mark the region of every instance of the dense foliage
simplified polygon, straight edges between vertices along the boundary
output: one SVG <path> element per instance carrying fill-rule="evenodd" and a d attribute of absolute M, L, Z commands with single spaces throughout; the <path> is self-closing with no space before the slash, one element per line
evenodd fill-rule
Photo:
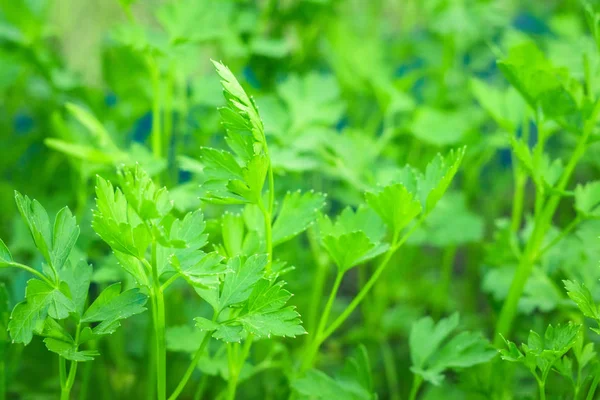
<path fill-rule="evenodd" d="M 138 2 L 134 0 L 18 0 L 0 2 L 0 237 L 0 398 L 44 399 L 305 399 L 592 399 L 600 397 L 600 359 L 594 347 L 600 339 L 600 7 L 591 1 L 443 0 L 264 0 L 181 0 Z"/>

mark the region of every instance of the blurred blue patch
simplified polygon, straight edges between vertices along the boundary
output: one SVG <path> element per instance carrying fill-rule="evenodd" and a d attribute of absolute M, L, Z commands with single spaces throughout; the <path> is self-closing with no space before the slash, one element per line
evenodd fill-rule
<path fill-rule="evenodd" d="M 541 19 L 537 17 L 532 14 L 524 12 L 517 15 L 513 21 L 513 26 L 517 29 L 529 34 L 537 34 L 541 35 L 550 33 L 550 30 L 547 24 Z"/>
<path fill-rule="evenodd" d="M 249 67 L 248 65 L 243 68 L 242 73 L 243 76 L 246 81 L 252 88 L 259 89 L 261 88 L 261 85 L 256 75 L 250 66 Z"/>
<path fill-rule="evenodd" d="M 192 177 L 192 175 L 190 171 L 187 171 L 179 169 L 178 174 L 179 183 L 182 184 L 190 181 Z"/>
<path fill-rule="evenodd" d="M 19 113 L 14 117 L 13 124 L 13 128 L 15 132 L 19 135 L 25 135 L 29 133 L 33 129 L 34 125 L 34 120 L 30 115 L 23 113 Z"/>
<path fill-rule="evenodd" d="M 395 71 L 394 76 L 400 78 L 405 76 L 409 73 L 413 71 L 418 70 L 424 67 L 425 65 L 424 59 L 419 57 L 415 57 L 410 60 L 398 66 Z"/>
<path fill-rule="evenodd" d="M 337 122 L 335 126 L 335 129 L 339 132 L 343 131 L 349 124 L 349 120 L 347 115 L 343 115 Z"/>
<path fill-rule="evenodd" d="M 152 129 L 152 115 L 151 111 L 148 111 L 140 118 L 135 122 L 132 134 L 131 136 L 133 141 L 142 143 L 146 141 L 150 134 Z"/>
<path fill-rule="evenodd" d="M 110 92 L 112 93 L 107 93 L 104 98 L 104 99 L 106 106 L 111 107 L 115 106 L 117 103 L 117 97 L 114 93 Z"/>

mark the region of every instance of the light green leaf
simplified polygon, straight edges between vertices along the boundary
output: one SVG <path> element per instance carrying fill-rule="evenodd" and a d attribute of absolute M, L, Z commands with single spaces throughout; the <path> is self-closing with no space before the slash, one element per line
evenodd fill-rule
<path fill-rule="evenodd" d="M 93 358 L 101 354 L 96 350 L 90 350 L 78 351 L 76 346 L 72 343 L 65 342 L 57 339 L 51 338 L 47 338 L 43 340 L 48 350 L 58 354 L 62 357 L 68 360 L 80 362 L 91 361 L 95 359 Z"/>
<path fill-rule="evenodd" d="M 150 177 L 137 163 L 134 168 L 125 167 L 119 172 L 122 190 L 127 202 L 142 220 L 149 220 L 163 217 L 171 211 L 173 204 L 165 187 L 157 188 Z"/>
<path fill-rule="evenodd" d="M 67 260 L 79 236 L 80 230 L 76 223 L 76 219 L 72 214 L 68 207 L 63 207 L 57 214 L 54 225 L 53 233 L 52 250 L 51 254 L 52 258 L 52 264 L 59 272 Z"/>
<path fill-rule="evenodd" d="M 594 182 L 589 182 L 584 185 L 578 185 L 575 189 L 575 209 L 585 216 L 596 218 L 600 218 L 600 181 L 592 181 Z"/>
<path fill-rule="evenodd" d="M 36 329 L 38 325 L 43 323 L 47 315 L 56 319 L 65 319 L 70 313 L 75 311 L 75 305 L 63 292 L 43 281 L 35 279 L 28 280 L 25 296 L 25 300 L 17 304 L 13 310 L 9 324 L 9 329 L 13 342 L 27 344 L 31 341 L 33 333 Z"/>
<path fill-rule="evenodd" d="M 388 244 L 376 244 L 372 242 L 363 231 L 357 231 L 337 236 L 328 235 L 322 238 L 323 245 L 340 270 L 344 272 L 355 266 L 363 263 L 381 254 L 387 250 Z"/>
<path fill-rule="evenodd" d="M 450 337 L 458 326 L 460 316 L 456 313 L 450 317 L 440 320 L 436 325 L 430 317 L 423 318 L 414 323 L 410 333 L 409 341 L 412 364 L 411 371 L 426 380 L 436 385 L 440 384 L 444 377 L 443 373 L 447 370 L 452 369 L 465 368 L 487 362 L 496 355 L 496 351 L 491 347 L 489 343 L 480 333 L 462 332 L 453 337 Z"/>
<path fill-rule="evenodd" d="M 403 184 L 392 184 L 383 188 L 376 192 L 367 192 L 365 196 L 367 204 L 376 212 L 389 227 L 392 232 L 396 235 L 419 215 L 422 209 L 420 202 L 411 194 Z"/>
<path fill-rule="evenodd" d="M 83 315 L 84 308 L 87 297 L 93 270 L 91 266 L 86 261 L 82 259 L 77 264 L 68 262 L 60 272 L 60 278 L 65 282 L 66 282 L 69 288 L 71 298 L 75 306 L 75 310 L 80 316 Z"/>
<path fill-rule="evenodd" d="M 96 232 L 113 250 L 127 254 L 139 258 L 143 258 L 147 248 L 151 241 L 151 234 L 139 218 L 136 219 L 129 210 L 127 201 L 123 193 L 120 189 L 114 189 L 111 183 L 97 175 L 96 186 L 96 208 L 93 214 L 92 227 Z"/>
<path fill-rule="evenodd" d="M 6 267 L 11 265 L 14 261 L 10 252 L 8 248 L 2 240 L 1 238 L 0 241 L 0 267 Z"/>
<path fill-rule="evenodd" d="M 121 283 L 116 283 L 104 289 L 83 315 L 82 322 L 101 322 L 98 329 L 94 329 L 95 333 L 104 332 L 107 327 L 116 325 L 121 320 L 143 312 L 147 309 L 144 306 L 148 297 L 136 288 L 125 291 L 121 294 Z"/>
<path fill-rule="evenodd" d="M 267 264 L 268 260 L 266 255 L 252 255 L 246 259 L 243 263 L 241 257 L 236 257 L 230 260 L 228 266 L 233 272 L 225 275 L 223 287 L 219 299 L 219 309 L 222 310 L 230 305 L 238 303 L 247 300 L 251 294 L 253 285 L 264 275 L 264 269 Z"/>
<path fill-rule="evenodd" d="M 316 221 L 319 211 L 325 206 L 325 195 L 313 192 L 308 192 L 303 194 L 300 191 L 292 193 L 288 192 L 285 196 L 276 219 L 273 225 L 273 246 L 280 244 L 296 236 L 305 230 Z"/>

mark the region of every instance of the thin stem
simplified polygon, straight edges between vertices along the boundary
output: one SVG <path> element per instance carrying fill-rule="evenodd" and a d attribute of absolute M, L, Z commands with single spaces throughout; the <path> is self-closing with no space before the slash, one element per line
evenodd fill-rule
<path fill-rule="evenodd" d="M 317 241 L 315 231 L 311 228 L 308 233 L 309 244 L 316 267 L 316 275 L 313 279 L 313 286 L 311 292 L 311 297 L 308 310 L 308 314 L 306 328 L 309 333 L 315 329 L 318 322 L 317 320 L 321 303 L 321 299 L 323 296 L 323 292 L 328 270 L 328 266 L 326 262 L 323 262 Z M 310 341 L 310 335 L 307 335 L 307 342 Z"/>
<path fill-rule="evenodd" d="M 9 263 L 10 266 L 22 269 L 34 275 L 49 285 L 53 287 L 57 287 L 56 283 L 47 278 L 47 277 L 40 272 L 26 265 L 14 262 Z"/>
<path fill-rule="evenodd" d="M 201 399 L 206 388 L 206 387 L 208 380 L 208 375 L 204 374 L 201 378 L 200 382 L 196 391 L 194 395 L 194 400 L 199 400 Z"/>
<path fill-rule="evenodd" d="M 507 298 L 503 306 L 496 325 L 496 332 L 494 340 L 495 345 L 502 345 L 500 334 L 505 337 L 509 336 L 516 313 L 519 300 L 533 268 L 533 264 L 537 258 L 545 236 L 551 224 L 552 218 L 559 204 L 561 198 L 557 193 L 563 192 L 567 185 L 575 168 L 587 149 L 589 137 L 595 126 L 600 110 L 600 102 L 596 102 L 594 109 L 590 118 L 586 123 L 582 134 L 570 159 L 557 184 L 555 193 L 551 194 L 549 198 L 541 209 L 536 210 L 533 233 L 528 241 L 523 255 L 520 260 L 514 277 L 511 284 Z"/>
<path fill-rule="evenodd" d="M 311 367 L 315 356 L 320 346 L 324 339 L 322 338 L 325 327 L 329 319 L 329 316 L 340 286 L 344 275 L 344 271 L 338 270 L 335 280 L 326 304 L 321 316 L 317 329 L 312 341 L 310 342 L 310 346 L 306 352 L 300 371 L 304 371 Z"/>
<path fill-rule="evenodd" d="M 588 391 L 588 393 L 586 397 L 586 400 L 593 400 L 595 396 L 595 394 L 598 384 L 600 381 L 600 375 L 596 374 Z"/>
<path fill-rule="evenodd" d="M 387 266 L 392 257 L 395 253 L 404 243 L 413 232 L 421 225 L 424 220 L 422 217 L 399 241 L 395 239 L 392 241 L 392 245 L 389 249 L 371 277 L 352 301 L 346 308 L 334 321 L 322 335 L 322 341 L 326 340 L 348 318 L 369 292 Z"/>
<path fill-rule="evenodd" d="M 445 249 L 443 253 L 442 266 L 440 280 L 440 290 L 441 298 L 439 303 L 440 307 L 440 312 L 444 312 L 443 307 L 448 304 L 448 300 L 450 293 L 450 284 L 452 279 L 452 275 L 456 253 L 457 249 L 456 246 L 450 246 Z"/>
<path fill-rule="evenodd" d="M 61 356 L 59 356 L 59 374 L 61 390 L 64 388 L 66 381 L 67 377 L 66 366 L 66 360 Z"/>
<path fill-rule="evenodd" d="M 6 352 L 6 347 L 4 344 L 0 346 L 0 400 L 5 400 L 6 398 L 7 387 L 6 384 L 7 380 L 6 373 L 7 375 L 6 366 L 6 358 L 5 360 Z"/>
<path fill-rule="evenodd" d="M 160 400 L 166 400 L 166 354 L 165 331 L 165 312 L 164 297 L 160 287 L 156 254 L 156 242 L 152 242 L 152 261 L 153 289 L 151 293 L 153 297 L 154 315 L 154 325 L 156 357 L 156 370 L 157 398 Z"/>
<path fill-rule="evenodd" d="M 576 228 L 577 226 L 583 219 L 581 216 L 578 216 L 568 224 L 566 228 L 562 230 L 560 234 L 555 237 L 551 242 L 540 250 L 538 254 L 538 260 L 544 254 L 557 244 Z"/>
<path fill-rule="evenodd" d="M 409 396 L 409 400 L 416 400 L 418 392 L 423 382 L 423 378 L 419 375 L 415 374 L 413 378 L 413 383 L 411 389 L 410 395 Z"/>
<path fill-rule="evenodd" d="M 230 375 L 228 385 L 227 396 L 227 400 L 234 400 L 236 394 L 239 377 L 241 371 L 249 354 L 250 350 L 253 340 L 253 336 L 249 335 L 245 342 L 242 350 L 241 355 L 236 354 L 235 357 L 232 357 L 233 365 L 230 364 Z"/>
<path fill-rule="evenodd" d="M 180 273 L 176 273 L 172 276 L 165 282 L 161 285 L 160 290 L 164 293 L 165 290 L 174 282 L 180 277 L 181 277 L 181 275 Z"/>
<path fill-rule="evenodd" d="M 394 355 L 392 349 L 387 341 L 383 340 L 380 345 L 386 378 L 388 384 L 389 400 L 400 400 L 400 389 L 398 379 L 398 375 L 397 370 L 395 364 Z"/>
<path fill-rule="evenodd" d="M 201 357 L 204 353 L 204 350 L 209 342 L 211 337 L 211 333 L 207 332 L 204 337 L 190 364 L 176 388 L 169 398 L 169 400 L 175 400 L 181 393 L 185 387 L 191 376 L 197 367 Z M 217 321 L 218 313 L 214 312 L 213 321 Z"/>
<path fill-rule="evenodd" d="M 61 400 L 69 400 L 70 398 L 70 393 L 73 386 L 76 375 L 78 364 L 78 362 L 74 361 L 72 361 L 70 367 L 68 377 L 66 381 L 64 386 L 61 391 Z"/>
<path fill-rule="evenodd" d="M 163 141 L 161 129 L 161 118 L 160 85 L 160 73 L 156 61 L 152 56 L 147 56 L 147 63 L 151 78 L 152 88 L 152 126 L 151 135 L 152 151 L 155 158 L 161 159 L 163 155 Z"/>

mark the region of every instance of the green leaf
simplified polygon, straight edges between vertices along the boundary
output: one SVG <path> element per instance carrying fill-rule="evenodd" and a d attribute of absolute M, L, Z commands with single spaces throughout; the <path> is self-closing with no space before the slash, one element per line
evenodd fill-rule
<path fill-rule="evenodd" d="M 47 338 L 43 340 L 48 350 L 58 354 L 62 357 L 68 360 L 80 362 L 91 361 L 95 359 L 93 358 L 101 354 L 96 350 L 90 350 L 78 351 L 75 344 L 66 342 L 52 338 Z"/>
<path fill-rule="evenodd" d="M 202 317 L 196 317 L 194 319 L 196 323 L 195 326 L 201 331 L 211 332 L 212 331 L 218 330 L 221 326 L 219 323 Z"/>
<path fill-rule="evenodd" d="M 292 381 L 292 387 L 298 393 L 309 398 L 313 399 L 367 400 L 371 400 L 377 397 L 374 392 L 370 369 L 371 369 L 366 348 L 361 345 L 351 356 L 347 358 L 343 371 L 333 378 L 318 370 L 314 369 L 309 370 L 301 377 Z"/>
<path fill-rule="evenodd" d="M 206 253 L 200 250 L 187 249 L 183 249 L 178 251 L 171 257 L 170 262 L 177 272 L 180 273 L 189 284 L 195 287 L 218 287 L 219 283 L 219 276 L 230 271 L 227 266 L 221 263 L 223 257 L 216 252 Z"/>
<path fill-rule="evenodd" d="M 57 272 L 52 263 L 51 250 L 52 252 L 52 235 L 49 217 L 46 211 L 40 203 L 36 200 L 31 201 L 29 197 L 21 195 L 19 192 L 15 192 L 15 200 L 20 213 L 24 221 L 28 227 L 37 248 L 49 264 L 55 273 Z"/>
<path fill-rule="evenodd" d="M 75 304 L 60 290 L 49 285 L 43 281 L 35 279 L 28 280 L 25 296 L 25 300 L 17 304 L 13 310 L 9 324 L 9 329 L 13 342 L 27 344 L 31 341 L 34 332 L 39 324 L 43 323 L 47 315 L 56 319 L 65 319 L 70 313 L 75 311 Z"/>
<path fill-rule="evenodd" d="M 279 282 L 272 285 L 268 280 L 262 279 L 255 286 L 246 306 L 238 320 L 244 327 L 247 332 L 254 335 L 257 338 L 262 338 L 274 336 L 293 337 L 307 333 L 301 325 L 300 316 L 292 306 L 284 307 L 288 300 L 291 298 L 292 294 L 283 288 L 284 282 Z"/>
<path fill-rule="evenodd" d="M 0 241 L 0 267 L 6 267 L 11 265 L 14 261 L 10 252 L 8 248 L 2 240 L 1 238 Z"/>
<path fill-rule="evenodd" d="M 91 278 L 93 271 L 92 267 L 84 260 L 80 260 L 77 264 L 68 262 L 60 272 L 60 278 L 65 282 L 66 282 L 69 288 L 71 298 L 75 306 L 75 310 L 80 316 L 83 315 L 85 304 L 88 294 Z"/>
<path fill-rule="evenodd" d="M 567 70 L 563 68 L 556 68 L 549 62 L 541 51 L 532 42 L 528 41 L 511 48 L 507 57 L 498 61 L 498 66 L 513 87 L 517 89 L 533 110 L 541 108 L 547 117 L 557 119 L 585 119 L 579 113 L 578 99 L 583 91 L 576 82 L 570 78 Z M 578 125 L 582 121 L 576 121 Z"/>
<path fill-rule="evenodd" d="M 104 289 L 83 315 L 82 322 L 102 322 L 94 329 L 94 333 L 101 334 L 110 333 L 119 326 L 119 321 L 143 312 L 147 309 L 144 306 L 148 298 L 136 288 L 125 291 L 121 294 L 121 283 L 116 283 Z"/>
<path fill-rule="evenodd" d="M 223 287 L 219 299 L 219 311 L 231 305 L 247 300 L 251 294 L 253 285 L 261 279 L 264 274 L 264 269 L 268 262 L 267 255 L 252 255 L 246 259 L 243 263 L 241 257 L 236 257 L 230 260 L 228 266 L 233 272 L 225 275 Z"/>
<path fill-rule="evenodd" d="M 385 227 L 382 221 L 373 210 L 366 207 L 361 207 L 355 211 L 350 208 L 344 209 L 333 224 L 326 215 L 319 219 L 319 235 L 322 244 L 342 272 L 378 256 L 387 250 L 389 245 L 381 242 L 385 233 Z"/>
<path fill-rule="evenodd" d="M 496 355 L 496 351 L 492 348 L 489 343 L 480 333 L 468 332 L 462 332 L 452 337 L 451 336 L 458 326 L 459 320 L 458 312 L 449 317 L 441 320 L 436 324 L 430 317 L 422 318 L 413 324 L 409 337 L 410 351 L 412 363 L 411 370 L 414 374 L 420 375 L 423 379 L 437 385 L 441 383 L 444 377 L 443 373 L 447 370 L 452 369 L 466 368 L 475 365 L 487 362 Z"/>
<path fill-rule="evenodd" d="M 227 180 L 238 179 L 243 179 L 242 173 L 242 169 L 231 153 L 226 151 L 206 147 L 202 147 L 200 153 L 200 158 L 203 164 L 204 164 L 203 173 L 207 180 L 219 180 L 223 179 Z"/>
<path fill-rule="evenodd" d="M 227 254 L 231 257 L 237 256 L 242 254 L 245 230 L 243 217 L 239 214 L 233 214 L 226 212 L 221 216 L 221 230 L 223 239 L 223 243 Z"/>
<path fill-rule="evenodd" d="M 589 182 L 584 185 L 578 185 L 575 189 L 575 209 L 586 217 L 600 218 L 600 181 L 592 181 L 594 182 Z"/>
<path fill-rule="evenodd" d="M 150 283 L 145 269 L 141 261 L 135 256 L 130 255 L 113 249 L 113 252 L 117 260 L 119 265 L 123 268 L 123 270 L 133 276 L 135 280 L 136 284 L 147 287 L 150 287 Z"/>
<path fill-rule="evenodd" d="M 389 246 L 386 244 L 374 244 L 363 231 L 357 231 L 337 236 L 333 236 L 329 235 L 322 238 L 323 245 L 340 270 L 344 272 L 355 266 L 363 263 L 385 252 Z"/>
<path fill-rule="evenodd" d="M 147 248 L 151 241 L 151 234 L 143 223 L 130 212 L 127 201 L 123 192 L 119 189 L 114 190 L 111 183 L 97 175 L 96 186 L 96 208 L 93 214 L 92 226 L 95 231 L 113 250 L 133 256 L 140 259 L 144 257 Z"/>
<path fill-rule="evenodd" d="M 224 125 L 229 130 L 234 132 L 247 130 L 250 131 L 254 139 L 259 145 L 254 147 L 254 154 L 258 154 L 261 148 L 266 145 L 265 140 L 263 123 L 260 117 L 255 103 L 246 93 L 230 70 L 224 64 L 214 61 L 212 61 L 220 78 L 224 91 L 224 95 L 227 102 L 227 112 L 221 112 Z"/>
<path fill-rule="evenodd" d="M 537 380 L 539 375 L 537 370 L 539 370 L 542 377 L 546 377 L 549 372 L 571 348 L 575 345 L 581 326 L 570 322 L 564 326 L 559 324 L 555 327 L 549 325 L 543 337 L 534 331 L 530 331 L 527 344 L 522 344 L 520 351 L 515 344 L 505 339 L 504 339 L 508 349 L 502 349 L 501 352 L 502 359 L 511 362 L 521 363 L 526 366 Z"/>
<path fill-rule="evenodd" d="M 419 215 L 422 209 L 421 205 L 418 200 L 414 198 L 413 194 L 409 192 L 405 186 L 401 184 L 393 184 L 385 187 L 376 192 L 367 192 L 365 195 L 367 204 L 376 212 L 389 227 L 392 232 L 396 235 Z"/>
<path fill-rule="evenodd" d="M 563 282 L 568 295 L 577 305 L 584 316 L 591 318 L 597 321 L 600 321 L 600 314 L 589 289 L 584 285 L 574 281 L 564 280 Z"/>
<path fill-rule="evenodd" d="M 423 179 L 419 183 L 419 192 L 422 203 L 424 206 L 424 211 L 426 215 L 431 212 L 447 190 L 457 172 L 466 151 L 466 146 L 455 150 L 451 150 L 447 156 L 442 156 L 438 153 L 436 157 L 427 166 Z"/>
<path fill-rule="evenodd" d="M 284 132 L 277 132 L 281 135 L 296 135 L 310 127 L 327 126 L 333 126 L 341 117 L 345 105 L 341 100 L 341 94 L 335 76 L 312 72 L 302 77 L 295 75 L 291 75 L 282 83 L 277 86 L 277 92 L 288 108 L 291 121 L 289 129 Z"/>
<path fill-rule="evenodd" d="M 320 211 L 325 205 L 325 195 L 320 193 L 308 192 L 303 194 L 299 191 L 292 193 L 288 192 L 285 196 L 276 219 L 273 225 L 273 247 L 291 239 L 305 230 L 315 222 Z"/>
<path fill-rule="evenodd" d="M 54 225 L 52 247 L 52 265 L 59 271 L 65 264 L 80 234 L 80 230 L 76 223 L 76 219 L 72 214 L 68 207 L 63 207 L 57 214 Z"/>
<path fill-rule="evenodd" d="M 525 112 L 525 105 L 523 99 L 514 88 L 503 90 L 498 89 L 477 78 L 472 78 L 470 82 L 471 89 L 475 98 L 486 112 L 495 120 L 497 124 L 507 132 L 514 132 L 518 126 L 522 123 Z"/>
<path fill-rule="evenodd" d="M 125 167 L 120 172 L 121 187 L 127 202 L 142 220 L 149 220 L 163 217 L 171 211 L 173 204 L 165 187 L 158 189 L 150 177 L 137 163 L 134 168 Z"/>

